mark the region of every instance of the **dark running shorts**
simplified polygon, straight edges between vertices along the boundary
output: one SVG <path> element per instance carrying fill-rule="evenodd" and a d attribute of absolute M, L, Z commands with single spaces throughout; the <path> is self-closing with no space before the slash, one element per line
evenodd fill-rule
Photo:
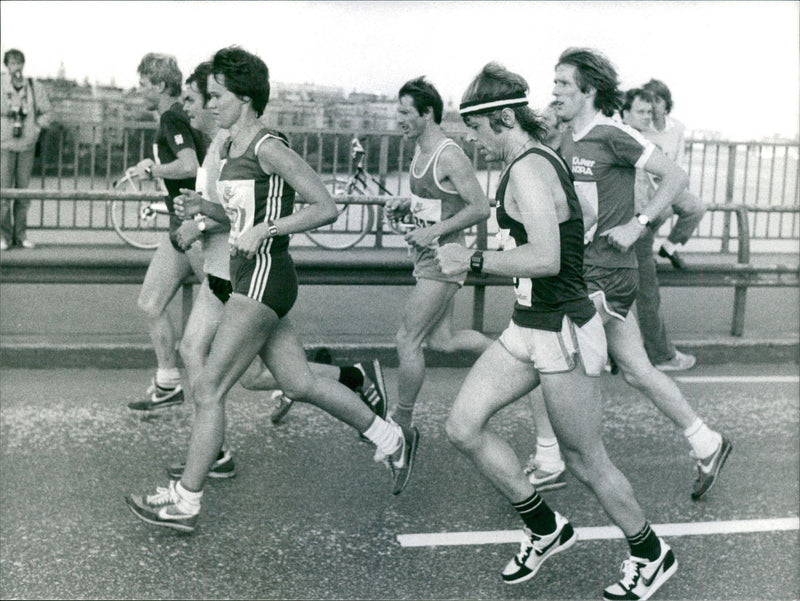
<path fill-rule="evenodd" d="M 232 285 L 230 281 L 211 275 L 207 275 L 208 283 L 209 287 L 212 292 L 224 305 L 228 300 L 233 291 Z"/>
<path fill-rule="evenodd" d="M 294 264 L 288 252 L 284 252 L 277 254 L 258 254 L 254 259 L 247 259 L 234 256 L 230 257 L 230 272 L 233 291 L 258 301 L 274 310 L 278 317 L 282 317 L 286 315 L 296 301 L 298 290 L 298 283 Z"/>
<path fill-rule="evenodd" d="M 639 280 L 639 272 L 637 268 L 612 268 L 590 265 L 585 265 L 584 270 L 584 277 L 590 297 L 594 300 L 602 294 L 603 304 L 608 314 L 619 319 L 624 320 L 636 299 Z"/>

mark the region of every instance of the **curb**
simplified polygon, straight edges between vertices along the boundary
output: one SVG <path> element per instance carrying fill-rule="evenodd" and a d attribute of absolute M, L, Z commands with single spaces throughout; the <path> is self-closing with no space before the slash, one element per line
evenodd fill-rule
<path fill-rule="evenodd" d="M 155 368 L 155 359 L 152 345 L 144 343 L 95 343 L 91 344 L 45 343 L 28 342 L 0 345 L 0 368 L 42 369 L 63 368 L 125 369 L 146 369 Z M 800 363 L 800 342 L 796 340 L 726 340 L 687 341 L 674 343 L 682 350 L 695 355 L 700 365 L 707 365 L 727 363 Z M 320 342 L 304 346 L 309 357 L 320 347 L 329 348 L 334 364 L 349 364 L 378 358 L 385 367 L 396 368 L 398 363 L 394 344 L 386 342 L 348 343 L 329 343 Z M 470 367 L 478 356 L 469 352 L 447 353 L 425 350 L 425 358 L 427 367 Z"/>

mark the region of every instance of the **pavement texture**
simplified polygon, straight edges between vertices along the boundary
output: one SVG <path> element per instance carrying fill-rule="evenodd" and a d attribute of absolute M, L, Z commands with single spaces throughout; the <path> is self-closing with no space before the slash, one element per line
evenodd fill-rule
<path fill-rule="evenodd" d="M 417 407 L 416 421 L 422 434 L 417 466 L 406 492 L 394 498 L 387 470 L 372 461 L 372 447 L 359 441 L 355 432 L 312 406 L 296 405 L 279 426 L 270 424 L 270 395 L 233 388 L 227 402 L 228 440 L 236 452 L 237 478 L 207 484 L 199 530 L 188 536 L 138 522 L 122 502 L 125 493 L 150 493 L 167 482 L 164 466 L 181 459 L 189 436 L 192 409 L 186 404 L 147 421 L 128 413 L 125 404 L 141 395 L 152 374 L 147 370 L 55 369 L 4 369 L 0 378 L 0 598 L 18 599 L 599 599 L 603 588 L 619 578 L 618 567 L 628 553 L 624 540 L 584 541 L 550 560 L 533 580 L 516 586 L 503 585 L 498 573 L 519 548 L 512 544 L 409 548 L 399 546 L 397 534 L 518 529 L 521 524 L 509 505 L 446 440 L 443 423 L 467 370 L 462 368 L 430 368 Z M 700 365 L 685 376 L 785 376 L 779 381 L 679 383 L 700 416 L 731 439 L 735 448 L 715 488 L 699 503 L 688 498 L 695 468 L 681 433 L 619 377 L 602 376 L 605 405 L 603 433 L 610 456 L 630 480 L 652 523 L 797 518 L 800 504 L 800 425 L 797 364 L 793 363 Z M 669 539 L 680 565 L 677 573 L 653 599 L 783 600 L 800 598 L 800 542 L 796 531 L 673 537 Z M 590 492 L 569 475 L 566 489 L 544 493 L 546 501 L 580 527 L 610 524 Z M 491 424 L 510 441 L 523 461 L 532 450 L 534 435 L 529 408 L 521 401 L 499 412 Z M 396 369 L 385 370 L 390 395 L 396 392 Z"/>

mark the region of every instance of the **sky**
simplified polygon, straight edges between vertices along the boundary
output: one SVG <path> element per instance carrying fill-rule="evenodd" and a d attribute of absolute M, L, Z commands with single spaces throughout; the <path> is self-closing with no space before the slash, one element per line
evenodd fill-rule
<path fill-rule="evenodd" d="M 259 55 L 269 66 L 272 80 L 290 83 L 312 83 L 393 96 L 406 80 L 425 74 L 438 88 L 446 102 L 458 103 L 465 88 L 486 62 L 494 60 L 527 78 L 532 106 L 541 108 L 551 100 L 553 68 L 561 51 L 572 45 L 599 49 L 616 64 L 624 88 L 640 85 L 654 77 L 668 83 L 674 98 L 673 115 L 691 130 L 711 130 L 741 141 L 775 135 L 798 138 L 800 106 L 800 3 L 791 1 L 679 2 L 506 2 L 500 1 L 444 2 L 340 1 L 294 2 L 166 2 L 162 1 L 52 2 L 3 0 L 0 4 L 0 37 L 2 49 L 19 48 L 26 54 L 26 75 L 55 76 L 62 61 L 68 78 L 133 87 L 137 82 L 136 68 L 142 55 L 151 50 L 175 55 L 185 75 L 218 49 L 235 43 Z"/>

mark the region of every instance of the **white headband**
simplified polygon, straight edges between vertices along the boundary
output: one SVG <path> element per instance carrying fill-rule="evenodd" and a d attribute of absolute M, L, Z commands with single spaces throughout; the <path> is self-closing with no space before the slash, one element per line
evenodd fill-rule
<path fill-rule="evenodd" d="M 508 107 L 524 106 L 528 104 L 528 99 L 523 95 L 515 94 L 510 98 L 501 98 L 496 100 L 476 101 L 461 103 L 459 111 L 462 116 L 481 112 L 497 108 Z"/>

